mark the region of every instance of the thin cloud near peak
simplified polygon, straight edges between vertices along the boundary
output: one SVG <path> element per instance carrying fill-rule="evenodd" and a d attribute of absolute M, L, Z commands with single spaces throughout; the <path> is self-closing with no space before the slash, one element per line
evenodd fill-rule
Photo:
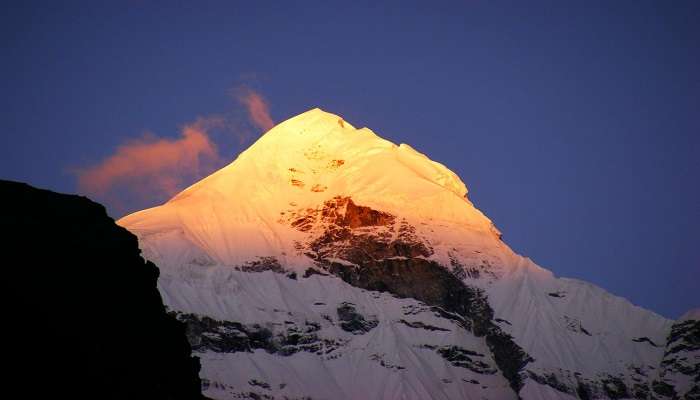
<path fill-rule="evenodd" d="M 272 128 L 275 124 L 270 115 L 268 102 L 265 99 L 260 93 L 246 86 L 240 86 L 231 91 L 235 99 L 246 108 L 250 122 L 257 127 L 265 131 L 267 131 Z"/>

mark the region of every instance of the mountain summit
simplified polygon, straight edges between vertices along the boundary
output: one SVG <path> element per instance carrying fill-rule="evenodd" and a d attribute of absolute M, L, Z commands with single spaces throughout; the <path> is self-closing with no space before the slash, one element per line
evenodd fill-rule
<path fill-rule="evenodd" d="M 337 115 L 314 109 L 276 125 L 232 163 L 181 192 L 165 204 L 129 215 L 117 222 L 137 235 L 145 257 L 161 267 L 159 288 L 173 315 L 187 323 L 189 341 L 202 360 L 205 394 L 214 398 L 413 399 L 560 399 L 692 397 L 698 393 L 698 357 L 692 341 L 700 327 L 695 317 L 678 324 L 582 281 L 560 278 L 509 249 L 490 220 L 467 199 L 467 188 L 454 172 L 404 144 L 396 145 L 365 128 L 357 129 Z M 685 338 L 692 344 L 681 348 L 685 364 L 669 369 L 669 345 Z"/>
<path fill-rule="evenodd" d="M 202 256 L 217 264 L 238 265 L 262 255 L 275 257 L 288 268 L 308 268 L 308 258 L 294 249 L 294 242 L 303 240 L 304 234 L 290 224 L 280 222 L 298 217 L 336 197 L 350 197 L 354 203 L 397 215 L 412 221 L 436 221 L 430 228 L 434 237 L 439 237 L 446 243 L 435 243 L 439 248 L 434 256 L 449 263 L 448 249 L 465 240 L 458 240 L 459 234 L 478 235 L 480 241 L 498 242 L 497 233 L 490 221 L 466 199 L 467 189 L 458 176 L 441 164 L 433 161 L 405 144 L 396 145 L 379 137 L 367 128 L 357 129 L 340 117 L 317 109 L 313 109 L 273 127 L 232 163 L 185 190 L 162 206 L 129 215 L 120 221 L 131 230 L 145 235 L 154 230 L 160 232 L 181 228 L 185 237 L 206 252 Z"/>

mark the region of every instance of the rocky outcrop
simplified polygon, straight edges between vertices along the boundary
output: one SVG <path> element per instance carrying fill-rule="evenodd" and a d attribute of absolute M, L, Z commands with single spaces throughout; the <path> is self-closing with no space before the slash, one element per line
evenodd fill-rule
<path fill-rule="evenodd" d="M 657 379 L 652 384 L 653 393 L 658 397 L 663 398 L 691 400 L 700 400 L 700 320 L 693 318 L 691 319 L 682 319 L 674 324 L 668 337 L 663 358 Z"/>
<path fill-rule="evenodd" d="M 184 325 L 167 315 L 156 285 L 159 272 L 157 267 L 141 258 L 136 237 L 113 222 L 102 206 L 85 198 L 36 189 L 21 183 L 0 181 L 0 217 L 5 235 L 3 242 L 4 292 L 7 297 L 5 331 L 9 336 L 5 361 L 13 391 L 32 398 L 111 399 L 202 399 L 199 375 L 199 360 L 192 356 L 185 334 Z"/>
<path fill-rule="evenodd" d="M 363 206 L 356 205 L 350 197 L 334 197 L 316 209 L 302 209 L 287 215 L 279 222 L 288 223 L 299 231 L 309 233 L 310 239 L 308 243 L 298 245 L 300 252 L 321 263 L 330 258 L 335 258 L 349 261 L 366 259 L 370 254 L 373 259 L 382 259 L 396 257 L 428 257 L 434 253 L 429 244 L 416 236 L 415 229 L 404 220 L 399 221 L 395 216 Z"/>
<path fill-rule="evenodd" d="M 484 357 L 484 355 L 458 346 L 440 346 L 435 349 L 438 354 L 453 365 L 458 367 L 465 368 L 480 374 L 492 374 L 496 373 L 496 370 L 492 368 L 489 364 L 478 359 Z"/>
<path fill-rule="evenodd" d="M 434 307 L 447 318 L 459 320 L 462 327 L 485 339 L 499 368 L 516 392 L 523 386 L 523 369 L 532 359 L 515 341 L 494 322 L 494 313 L 483 290 L 466 285 L 458 275 L 437 263 L 426 258 L 433 254 L 430 244 L 416 235 L 416 229 L 407 222 L 387 213 L 356 205 L 349 197 L 335 197 L 316 209 L 304 210 L 287 217 L 290 225 L 301 231 L 309 233 L 310 238 L 303 250 L 319 267 L 339 277 L 349 284 L 363 289 L 390 293 L 398 297 L 416 299 Z"/>
<path fill-rule="evenodd" d="M 281 356 L 289 356 L 299 352 L 307 352 L 314 353 L 319 356 L 324 356 L 332 353 L 344 344 L 342 340 L 324 338 L 319 335 L 321 327 L 319 323 L 307 321 L 302 325 L 298 325 L 291 321 L 287 321 L 283 327 L 275 329 L 271 326 L 262 326 L 258 324 L 243 324 L 231 321 L 221 321 L 205 316 L 188 313 L 171 312 L 171 314 L 187 325 L 187 337 L 195 352 L 235 353 L 242 352 L 252 352 L 258 349 Z"/>
<path fill-rule="evenodd" d="M 378 322 L 375 318 L 366 318 L 356 310 L 355 305 L 351 303 L 343 302 L 337 309 L 337 313 L 341 329 L 342 329 L 353 334 L 363 334 L 368 332 L 377 326 Z"/>

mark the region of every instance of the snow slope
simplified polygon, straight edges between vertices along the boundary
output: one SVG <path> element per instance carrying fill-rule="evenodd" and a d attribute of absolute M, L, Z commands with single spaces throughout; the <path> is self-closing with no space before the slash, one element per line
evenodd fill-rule
<path fill-rule="evenodd" d="M 166 276 L 160 281 L 165 303 L 182 313 L 208 316 L 218 321 L 234 320 L 248 328 L 247 336 L 253 336 L 251 331 L 268 329 L 277 345 L 272 349 L 266 346 L 248 351 L 212 350 L 211 346 L 198 349 L 203 365 L 202 375 L 207 381 L 206 395 L 215 398 L 227 399 L 253 392 L 291 398 L 348 399 L 380 398 L 385 399 L 478 399 L 483 398 L 516 399 L 507 381 L 500 375 L 483 342 L 448 319 L 441 318 L 424 305 L 412 299 L 398 299 L 386 293 L 370 292 L 353 287 L 334 277 L 315 275 L 308 278 L 291 279 L 284 275 L 271 272 L 247 273 L 224 267 L 211 267 L 206 270 L 207 279 Z M 343 329 L 338 308 L 350 303 L 368 322 L 376 321 L 376 326 L 353 332 Z M 441 356 L 440 350 L 456 346 L 480 354 L 471 358 L 482 363 L 467 368 L 454 365 Z M 418 320 L 429 327 L 410 326 Z M 288 338 L 300 332 L 301 338 L 293 341 Z M 288 342 L 303 343 L 295 346 Z"/>
<path fill-rule="evenodd" d="M 466 199 L 467 189 L 458 177 L 444 166 L 430 160 L 407 145 L 397 145 L 380 138 L 367 128 L 357 129 L 337 116 L 315 109 L 283 122 L 269 131 L 232 163 L 188 188 L 162 206 L 138 212 L 121 219 L 120 223 L 144 239 L 153 234 L 180 232 L 167 239 L 179 250 L 184 250 L 181 240 L 194 246 L 193 252 L 203 251 L 210 261 L 220 265 L 238 265 L 262 256 L 276 256 L 285 267 L 300 270 L 308 265 L 307 258 L 296 255 L 292 243 L 303 236 L 290 226 L 278 223 L 283 213 L 314 208 L 326 200 L 339 195 L 350 195 L 357 204 L 400 215 L 410 220 L 431 223 L 431 229 L 439 232 L 433 238 L 441 238 L 435 245 L 445 248 L 437 255 L 444 262 L 449 262 L 445 249 L 456 242 L 464 242 L 470 248 L 489 246 L 503 247 L 508 257 L 513 255 L 495 239 L 493 224 Z M 455 224 L 461 228 L 459 233 L 450 231 Z M 467 240 L 459 240 L 460 235 L 467 235 Z"/>
<path fill-rule="evenodd" d="M 397 146 L 365 128 L 357 129 L 337 116 L 315 108 L 273 127 L 232 163 L 190 187 L 161 206 L 137 212 L 117 222 L 137 235 L 144 255 L 161 267 L 160 288 L 166 303 L 194 328 L 190 340 L 210 336 L 217 339 L 201 348 L 204 377 L 211 382 L 207 394 L 217 398 L 236 398 L 250 392 L 280 397 L 434 399 L 457 398 L 515 398 L 517 390 L 522 398 L 646 398 L 653 390 L 652 381 L 664 355 L 664 346 L 673 322 L 585 282 L 559 278 L 508 248 L 489 219 L 468 200 L 466 186 L 453 172 L 403 143 Z M 489 305 L 464 311 L 455 319 L 450 313 L 460 308 L 446 298 L 455 278 L 468 294 L 483 293 Z M 364 333 L 351 333 L 337 328 L 346 303 L 353 303 L 360 316 L 376 318 L 376 325 Z M 335 343 L 329 357 L 313 344 L 287 355 L 289 331 L 285 324 L 306 335 L 311 343 Z M 510 360 L 511 347 L 504 353 L 492 338 L 507 335 L 527 354 Z M 450 273 L 438 282 L 403 275 L 442 276 L 433 266 Z M 413 315 L 410 307 L 430 310 Z M 272 338 L 259 342 L 260 331 Z M 425 327 L 450 327 L 448 332 Z M 506 371 L 517 367 L 518 378 Z M 201 321 L 206 316 L 218 322 Z"/>

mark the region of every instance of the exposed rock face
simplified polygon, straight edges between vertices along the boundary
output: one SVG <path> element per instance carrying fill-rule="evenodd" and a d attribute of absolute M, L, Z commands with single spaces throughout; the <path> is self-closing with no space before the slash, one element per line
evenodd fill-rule
<path fill-rule="evenodd" d="M 4 289 L 9 299 L 12 324 L 5 331 L 10 333 L 9 349 L 13 389 L 33 398 L 110 399 L 200 399 L 199 359 L 191 356 L 183 325 L 167 315 L 156 286 L 159 270 L 154 264 L 141 259 L 136 237 L 117 225 L 107 216 L 103 207 L 85 198 L 36 189 L 21 183 L 0 181 L 1 215 L 5 236 L 3 248 L 4 267 L 9 276 Z"/>
<path fill-rule="evenodd" d="M 377 326 L 378 322 L 376 319 L 367 319 L 355 309 L 354 304 L 345 302 L 337 308 L 338 319 L 341 320 L 340 327 L 344 330 L 353 334 L 363 334 L 368 332 Z"/>
<path fill-rule="evenodd" d="M 657 397 L 666 398 L 696 400 L 700 399 L 700 320 L 696 319 L 679 320 L 672 328 L 667 340 L 664 357 L 661 363 L 659 375 L 652 385 L 653 392 Z"/>
<path fill-rule="evenodd" d="M 201 317 L 194 314 L 186 314 L 173 312 L 174 317 L 187 324 L 187 336 L 195 352 L 210 351 L 220 353 L 252 352 L 258 349 L 281 356 L 289 356 L 298 352 L 306 352 L 315 353 L 320 356 L 329 354 L 343 345 L 343 341 L 326 339 L 319 336 L 320 324 L 306 321 L 301 327 L 292 321 L 287 321 L 281 329 L 274 329 L 256 324 L 246 325 L 237 322 L 225 321 L 219 321 L 205 316 Z"/>
<path fill-rule="evenodd" d="M 324 202 L 319 208 L 302 210 L 287 216 L 286 221 L 293 227 L 302 232 L 309 232 L 309 243 L 300 244 L 299 250 L 322 263 L 329 258 L 337 258 L 352 262 L 363 262 L 369 258 L 380 260 L 393 257 L 429 257 L 432 253 L 431 247 L 415 235 L 415 229 L 404 220 L 397 223 L 396 217 L 388 213 L 374 210 L 368 207 L 356 205 L 350 197 L 336 197 Z"/>
<path fill-rule="evenodd" d="M 349 197 L 337 197 L 324 203 L 323 207 L 293 217 L 290 224 L 303 232 L 309 232 L 311 236 L 305 249 L 307 255 L 319 266 L 354 286 L 369 290 L 389 292 L 399 297 L 413 298 L 432 306 L 438 307 L 445 313 L 453 313 L 460 317 L 464 327 L 478 336 L 484 336 L 497 364 L 516 392 L 522 387 L 522 370 L 531 359 L 494 321 L 494 314 L 482 289 L 467 286 L 460 278 L 436 262 L 424 259 L 432 254 L 430 244 L 415 235 L 416 229 L 404 220 L 397 224 L 395 215 L 356 205 Z"/>
<path fill-rule="evenodd" d="M 487 363 L 482 362 L 479 358 L 483 358 L 485 355 L 457 346 L 443 346 L 436 349 L 439 354 L 453 365 L 460 367 L 469 369 L 477 373 L 484 374 L 492 374 L 496 373 L 496 370 L 491 368 Z"/>

